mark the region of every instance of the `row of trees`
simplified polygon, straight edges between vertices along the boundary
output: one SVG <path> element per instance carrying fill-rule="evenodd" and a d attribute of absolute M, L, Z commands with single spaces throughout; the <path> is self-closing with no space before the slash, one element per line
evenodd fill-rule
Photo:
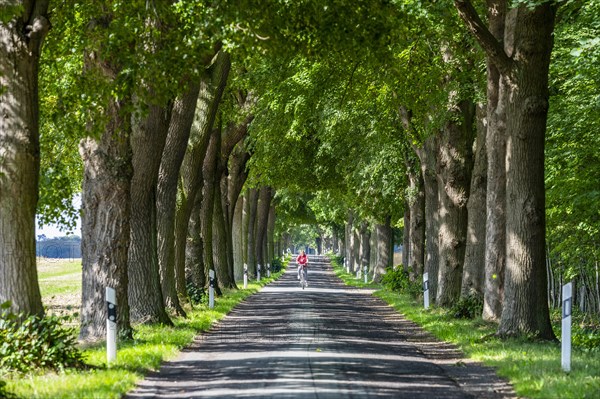
<path fill-rule="evenodd" d="M 188 1 L 75 2 L 67 1 L 17 1 L 2 8 L 0 58 L 2 157 L 0 165 L 1 300 L 11 300 L 15 311 L 43 314 L 35 268 L 35 212 L 45 220 L 70 221 L 72 193 L 82 192 L 83 303 L 81 337 L 90 340 L 104 335 L 104 286 L 115 286 L 120 307 L 119 324 L 127 336 L 132 321 L 170 323 L 170 314 L 183 314 L 188 288 L 204 289 L 209 269 L 215 269 L 220 287 L 234 287 L 246 262 L 252 274 L 288 245 L 293 224 L 314 224 L 320 237 L 343 250 L 353 267 L 370 263 L 376 279 L 391 262 L 393 226 L 404 226 L 405 265 L 415 281 L 428 271 L 438 306 L 448 306 L 461 296 L 477 295 L 485 299 L 484 318 L 498 321 L 500 335 L 530 334 L 552 339 L 547 296 L 563 280 L 582 275 L 591 298 L 598 295 L 598 281 L 590 281 L 598 255 L 594 233 L 598 231 L 597 193 L 598 169 L 584 170 L 579 184 L 562 174 L 573 165 L 598 165 L 590 145 L 597 144 L 598 108 L 584 109 L 593 118 L 577 124 L 572 114 L 583 115 L 577 101 L 594 96 L 597 27 L 593 22 L 600 2 L 566 2 L 490 0 L 478 10 L 468 1 L 415 2 L 411 0 L 322 3 L 316 0 L 219 3 Z M 585 252 L 546 252 L 546 207 L 555 222 L 548 230 L 556 248 L 564 248 L 574 225 Z M 555 61 L 550 63 L 554 35 L 560 45 Z M 548 135 L 555 144 L 545 159 L 544 144 Z M 575 132 L 584 144 L 573 144 L 569 132 Z M 546 206 L 545 178 L 553 202 Z M 563 160 L 563 145 L 576 156 Z M 582 219 L 570 216 L 576 210 L 586 211 Z M 581 267 L 566 267 L 575 258 Z M 564 189 L 574 196 L 565 201 Z"/>

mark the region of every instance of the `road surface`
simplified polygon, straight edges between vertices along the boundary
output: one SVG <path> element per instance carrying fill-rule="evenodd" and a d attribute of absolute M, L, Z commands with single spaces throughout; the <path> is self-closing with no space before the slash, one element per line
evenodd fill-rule
<path fill-rule="evenodd" d="M 460 353 L 451 345 L 439 342 L 414 324 L 406 320 L 380 299 L 372 296 L 371 291 L 345 286 L 334 274 L 326 258 L 312 257 L 308 274 L 309 287 L 303 291 L 297 282 L 295 267 L 291 265 L 283 276 L 240 304 L 210 331 L 202 335 L 174 361 L 165 363 L 158 372 L 150 374 L 126 397 L 134 399 L 154 397 L 162 398 L 406 398 L 515 398 L 510 385 L 498 378 L 492 370 L 462 359 Z"/>

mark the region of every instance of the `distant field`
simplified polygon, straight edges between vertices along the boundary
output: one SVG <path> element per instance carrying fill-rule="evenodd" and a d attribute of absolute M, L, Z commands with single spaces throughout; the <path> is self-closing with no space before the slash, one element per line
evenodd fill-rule
<path fill-rule="evenodd" d="M 79 311 L 81 300 L 81 274 L 82 272 L 81 259 L 62 259 L 38 258 L 38 278 L 44 306 L 46 306 L 49 312 L 55 314 L 72 314 Z"/>

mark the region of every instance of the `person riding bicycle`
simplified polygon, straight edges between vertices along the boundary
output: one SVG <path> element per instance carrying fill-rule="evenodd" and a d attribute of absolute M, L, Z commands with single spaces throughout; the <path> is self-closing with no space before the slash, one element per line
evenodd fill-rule
<path fill-rule="evenodd" d="M 297 258 L 296 257 L 296 261 L 298 265 L 298 280 L 300 280 L 300 274 L 303 270 L 304 268 L 304 276 L 306 280 L 306 269 L 308 262 L 308 258 L 304 250 L 301 250 L 301 251 Z"/>

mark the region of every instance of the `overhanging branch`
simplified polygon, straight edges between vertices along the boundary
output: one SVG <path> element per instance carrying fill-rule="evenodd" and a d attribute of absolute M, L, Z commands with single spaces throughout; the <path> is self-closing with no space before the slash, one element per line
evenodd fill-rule
<path fill-rule="evenodd" d="M 513 66 L 513 61 L 505 52 L 502 45 L 492 34 L 485 25 L 474 8 L 470 0 L 454 0 L 455 5 L 461 18 L 484 50 L 491 61 L 503 75 L 509 74 Z"/>

